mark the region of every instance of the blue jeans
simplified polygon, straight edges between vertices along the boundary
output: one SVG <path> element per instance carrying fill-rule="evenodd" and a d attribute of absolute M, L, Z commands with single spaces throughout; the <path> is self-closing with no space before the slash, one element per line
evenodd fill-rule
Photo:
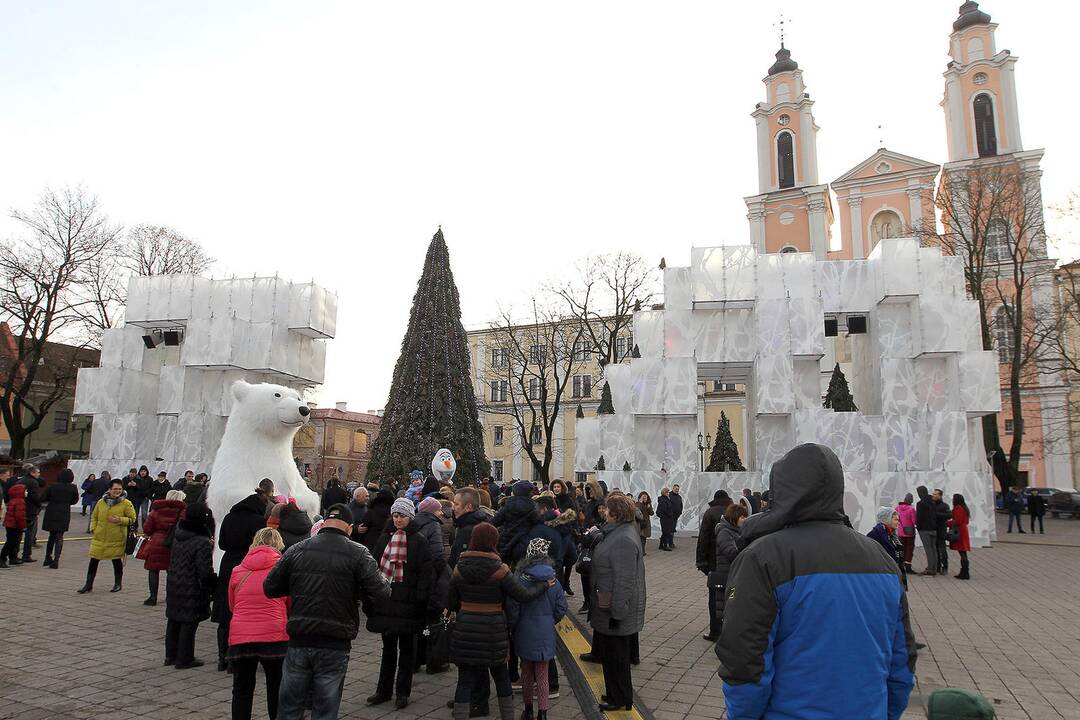
<path fill-rule="evenodd" d="M 348 651 L 290 646 L 285 658 L 279 696 L 278 720 L 304 720 L 305 704 L 310 694 L 312 700 L 311 720 L 337 720 L 349 658 Z"/>
<path fill-rule="evenodd" d="M 1023 532 L 1021 515 L 1019 512 L 1015 512 L 1009 511 L 1008 527 L 1007 532 L 1012 532 L 1014 519 L 1016 523 L 1018 532 Z"/>

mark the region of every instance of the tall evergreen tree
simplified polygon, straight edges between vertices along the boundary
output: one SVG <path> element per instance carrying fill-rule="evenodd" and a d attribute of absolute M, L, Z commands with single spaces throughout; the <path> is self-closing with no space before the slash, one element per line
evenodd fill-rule
<path fill-rule="evenodd" d="M 600 403 L 597 410 L 597 415 L 611 414 L 615 414 L 610 387 L 606 380 L 602 388 Z"/>
<path fill-rule="evenodd" d="M 837 363 L 834 368 L 824 402 L 823 407 L 832 409 L 836 412 L 857 412 L 857 408 L 853 397 L 849 389 L 846 377 Z"/>
<path fill-rule="evenodd" d="M 709 464 L 706 468 L 706 472 L 742 471 L 746 469 L 740 459 L 737 446 L 731 434 L 729 421 L 725 414 L 722 410 L 716 432 L 715 441 L 710 456 Z"/>
<path fill-rule="evenodd" d="M 448 249 L 440 226 L 431 240 L 413 302 L 408 325 L 394 371 L 384 416 L 368 468 L 368 479 L 378 482 L 405 476 L 413 469 L 427 470 L 436 451 L 443 446 L 453 452 L 458 466 L 455 482 L 459 484 L 475 483 L 490 473 L 490 466 L 484 451 L 483 434 L 471 380 L 470 361 L 465 332 L 461 324 L 459 297 L 450 266 Z"/>

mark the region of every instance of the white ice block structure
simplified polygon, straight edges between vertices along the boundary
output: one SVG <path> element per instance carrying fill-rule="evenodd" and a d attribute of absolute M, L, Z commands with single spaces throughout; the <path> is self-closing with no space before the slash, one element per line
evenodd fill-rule
<path fill-rule="evenodd" d="M 326 343 L 336 332 L 337 296 L 314 283 L 293 283 L 277 277 L 217 280 L 189 275 L 134 277 L 129 282 L 124 327 L 104 331 L 100 367 L 79 369 L 74 414 L 93 416 L 90 459 L 69 462 L 77 478 L 107 470 L 115 476 L 133 466 L 147 465 L 153 474 L 165 469 L 173 480 L 185 470 L 209 471 L 231 408 L 230 387 L 234 381 L 269 382 L 291 387 L 301 392 L 323 382 Z M 180 345 L 147 347 L 142 337 L 160 330 L 182 330 Z"/>
<path fill-rule="evenodd" d="M 976 305 L 965 297 L 961 265 L 935 248 L 922 248 L 914 238 L 883 239 L 865 260 L 817 261 L 808 253 L 757 255 L 749 245 L 692 249 L 691 266 L 664 269 L 664 308 L 634 313 L 634 336 L 642 357 L 604 368 L 616 414 L 578 419 L 575 470 L 592 473 L 602 455 L 607 469 L 596 474 L 612 488 L 657 495 L 661 487 L 681 484 L 685 507 L 679 530 L 695 531 L 706 504 L 716 490 L 766 489 L 772 464 L 798 443 L 813 442 L 832 447 L 844 465 L 847 485 L 845 507 L 855 527 L 864 533 L 873 526 L 877 506 L 893 504 L 920 485 L 964 494 L 972 511 L 972 543 L 984 546 L 993 536 L 992 480 L 982 447 L 980 416 L 1001 410 L 996 356 L 981 349 Z M 705 473 L 699 471 L 697 379 L 745 384 L 750 427 L 747 472 Z M 853 372 L 861 412 L 840 414 L 822 408 L 822 372 L 827 373 L 825 317 L 865 316 L 867 334 L 850 335 Z"/>

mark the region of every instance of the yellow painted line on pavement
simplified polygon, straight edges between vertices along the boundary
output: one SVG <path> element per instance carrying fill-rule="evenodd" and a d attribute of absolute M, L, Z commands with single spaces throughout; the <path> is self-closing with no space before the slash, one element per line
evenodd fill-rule
<path fill-rule="evenodd" d="M 556 625 L 556 631 L 582 673 L 592 692 L 596 702 L 600 703 L 600 697 L 604 692 L 605 688 L 602 669 L 599 664 L 582 661 L 579 656 L 592 650 L 590 644 L 569 618 L 565 617 Z M 613 720 L 645 720 L 636 707 L 630 711 L 617 711 L 603 713 Z"/>

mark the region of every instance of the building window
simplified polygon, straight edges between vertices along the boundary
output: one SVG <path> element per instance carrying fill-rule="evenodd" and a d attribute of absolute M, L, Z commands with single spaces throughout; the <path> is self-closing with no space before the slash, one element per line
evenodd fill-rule
<path fill-rule="evenodd" d="M 490 402 L 507 402 L 508 385 L 508 381 L 502 380 L 492 380 L 490 383 Z"/>
<path fill-rule="evenodd" d="M 634 344 L 632 334 L 628 334 L 627 336 L 616 338 L 616 351 L 615 356 L 616 362 L 621 361 L 630 355 L 632 352 Z"/>
<path fill-rule="evenodd" d="M 713 392 L 734 392 L 736 389 L 736 383 L 725 383 L 718 380 L 713 380 Z"/>
<path fill-rule="evenodd" d="M 573 378 L 573 397 L 577 398 L 586 397 L 591 397 L 592 375 L 575 375 Z"/>
<path fill-rule="evenodd" d="M 578 483 L 583 483 L 587 482 L 588 476 L 588 472 L 575 472 L 575 481 Z"/>
<path fill-rule="evenodd" d="M 503 460 L 491 460 L 491 470 L 492 478 L 497 482 L 501 483 L 503 480 Z"/>
<path fill-rule="evenodd" d="M 540 380 L 537 378 L 530 378 L 528 385 L 528 398 L 531 400 L 540 400 Z"/>
<path fill-rule="evenodd" d="M 65 411 L 55 411 L 53 419 L 53 432 L 56 434 L 65 434 L 69 432 L 70 420 L 70 414 Z"/>
<path fill-rule="evenodd" d="M 353 451 L 359 453 L 366 453 L 368 449 L 368 434 L 362 430 L 356 430 L 353 434 Z"/>
<path fill-rule="evenodd" d="M 573 346 L 573 360 L 580 362 L 589 361 L 591 358 L 591 346 L 588 340 L 583 339 L 575 342 Z"/>
<path fill-rule="evenodd" d="M 352 434 L 348 428 L 344 427 L 339 427 L 334 429 L 334 453 L 337 455 L 346 455 L 350 450 Z"/>
<path fill-rule="evenodd" d="M 541 365 L 545 364 L 546 360 L 546 348 L 541 345 L 531 345 L 529 348 L 529 360 L 530 364 Z"/>
<path fill-rule="evenodd" d="M 1014 337 L 1012 325 L 1010 320 L 1011 308 L 1003 305 L 997 308 L 994 314 L 993 325 L 994 340 L 1000 363 L 1009 363 L 1012 356 L 1013 341 Z"/>
<path fill-rule="evenodd" d="M 1004 429 L 1005 433 L 1010 435 L 1015 432 L 1016 422 L 1012 419 L 1006 419 L 1004 422 Z M 1019 422 L 1019 426 L 1022 430 L 1023 426 L 1023 422 L 1022 418 Z"/>
<path fill-rule="evenodd" d="M 901 236 L 902 222 L 899 216 L 894 212 L 890 210 L 883 210 L 875 215 L 871 224 L 871 237 L 875 242 L 884 239 L 897 237 Z"/>
<path fill-rule="evenodd" d="M 795 183 L 794 164 L 793 135 L 789 132 L 782 132 L 777 139 L 778 186 L 781 189 L 794 187 Z"/>
<path fill-rule="evenodd" d="M 985 85 L 988 81 L 988 74 L 981 72 L 974 74 L 973 80 L 974 84 L 979 85 Z"/>
<path fill-rule="evenodd" d="M 786 245 L 781 248 L 780 252 L 783 254 L 792 253 L 797 253 L 798 249 L 791 245 Z"/>
<path fill-rule="evenodd" d="M 997 152 L 996 134 L 993 103 L 990 94 L 981 93 L 973 99 L 973 105 L 978 155 L 982 157 L 995 156 Z"/>
<path fill-rule="evenodd" d="M 493 444 L 496 446 L 502 446 L 504 443 L 504 430 L 503 426 L 494 426 L 493 431 Z"/>
<path fill-rule="evenodd" d="M 491 367 L 496 368 L 501 368 L 506 366 L 508 362 L 508 353 L 506 348 L 493 348 L 491 351 Z"/>
<path fill-rule="evenodd" d="M 539 445 L 543 443 L 543 432 L 541 426 L 534 424 L 531 429 L 530 440 L 532 445 Z"/>
<path fill-rule="evenodd" d="M 1008 224 L 1004 219 L 994 218 L 989 221 L 986 228 L 985 257 L 986 262 L 1001 262 L 1010 259 L 1013 254 L 1010 229 Z"/>
<path fill-rule="evenodd" d="M 315 428 L 310 425 L 305 425 L 300 428 L 297 433 L 294 440 L 294 446 L 300 448 L 313 448 L 315 445 Z"/>

